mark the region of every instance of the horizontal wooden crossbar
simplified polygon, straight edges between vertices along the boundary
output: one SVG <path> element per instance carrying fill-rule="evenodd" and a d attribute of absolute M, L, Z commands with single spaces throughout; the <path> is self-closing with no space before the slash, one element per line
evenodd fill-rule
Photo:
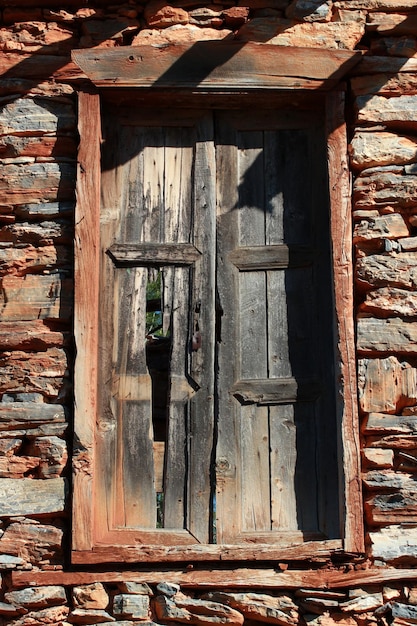
<path fill-rule="evenodd" d="M 232 392 L 234 396 L 244 403 L 255 403 L 259 405 L 278 404 L 289 404 L 302 401 L 311 401 L 316 399 L 320 394 L 320 386 L 318 382 L 313 380 L 298 381 L 294 378 L 282 378 L 276 379 L 242 380 L 235 383 L 232 388 Z"/>
<path fill-rule="evenodd" d="M 185 265 L 191 265 L 201 257 L 201 254 L 194 245 L 187 243 L 180 244 L 166 243 L 140 243 L 136 244 L 113 244 L 107 251 L 109 255 L 118 266 L 157 266 L 172 265 L 176 266 Z"/>
<path fill-rule="evenodd" d="M 289 246 L 285 244 L 277 244 L 279 245 L 242 247 L 233 250 L 228 259 L 242 271 L 260 270 L 283 269 L 290 267 L 301 267 L 310 265 L 312 263 L 313 253 L 311 249 L 304 246 Z"/>

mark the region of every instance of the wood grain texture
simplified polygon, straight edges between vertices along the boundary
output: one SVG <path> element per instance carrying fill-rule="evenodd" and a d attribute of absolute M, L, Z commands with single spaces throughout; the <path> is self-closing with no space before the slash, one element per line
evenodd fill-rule
<path fill-rule="evenodd" d="M 77 196 L 75 238 L 75 267 L 74 271 L 75 289 L 74 333 L 77 355 L 74 379 L 75 397 L 75 439 L 73 463 L 74 472 L 73 489 L 73 548 L 88 550 L 93 546 L 92 527 L 94 523 L 92 478 L 94 469 L 94 434 L 97 405 L 97 370 L 98 322 L 99 254 L 100 167 L 100 140 L 101 136 L 99 95 L 80 91 L 79 98 L 79 121 L 80 143 L 78 157 Z M 87 380 L 90 393 L 86 393 L 85 384 Z"/>
<path fill-rule="evenodd" d="M 344 97 L 340 94 L 328 95 L 327 104 L 328 160 L 331 212 L 330 223 L 331 229 L 334 279 L 335 283 L 335 301 L 337 332 L 337 348 L 341 379 L 343 404 L 339 403 L 338 410 L 341 416 L 343 447 L 343 466 L 345 491 L 343 499 L 345 511 L 345 548 L 349 551 L 364 552 L 364 540 L 359 455 L 357 390 L 354 340 L 353 316 L 347 315 L 346 311 L 353 311 L 353 285 L 351 247 L 351 215 L 350 190 L 346 148 L 347 143 L 344 119 Z"/>
<path fill-rule="evenodd" d="M 52 571 L 39 572 L 13 571 L 10 574 L 14 588 L 47 585 L 76 585 L 89 584 L 97 582 L 108 583 L 122 582 L 127 580 L 140 583 L 159 584 L 161 580 L 178 584 L 184 588 L 196 588 L 267 589 L 341 589 L 353 586 L 387 584 L 396 582 L 417 581 L 417 569 L 387 567 L 385 568 L 372 568 L 365 570 L 347 571 L 319 569 L 299 570 L 288 570 L 284 572 L 278 572 L 274 569 L 240 568 L 229 570 L 214 568 L 190 571 L 163 569 L 149 569 L 141 571 L 68 572 Z"/>
<path fill-rule="evenodd" d="M 201 41 L 190 44 L 172 45 L 159 48 L 151 46 L 124 47 L 123 49 L 79 50 L 73 52 L 73 60 L 92 81 L 96 85 L 105 86 L 169 88 L 199 87 L 212 88 L 291 88 L 298 87 L 303 79 L 315 82 L 315 87 L 329 88 L 334 86 L 339 79 L 361 59 L 362 53 L 338 50 L 310 49 L 307 56 L 304 49 L 263 44 L 228 42 L 206 42 Z"/>

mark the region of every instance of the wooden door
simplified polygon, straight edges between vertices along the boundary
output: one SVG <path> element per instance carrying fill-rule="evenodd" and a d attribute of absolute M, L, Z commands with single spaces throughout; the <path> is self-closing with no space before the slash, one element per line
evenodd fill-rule
<path fill-rule="evenodd" d="M 329 237 L 329 212 L 324 131 L 316 115 L 269 111 L 249 114 L 228 112 L 219 114 L 217 120 L 218 247 L 217 278 L 221 324 L 217 334 L 218 361 L 218 419 L 216 501 L 216 533 L 218 543 L 278 543 L 339 537 L 337 447 L 335 403 L 332 282 Z"/>
<path fill-rule="evenodd" d="M 179 545 L 214 542 L 231 544 L 288 542 L 339 537 L 336 458 L 337 438 L 334 405 L 333 331 L 325 141 L 319 115 L 274 110 L 254 111 L 133 110 L 129 108 L 117 110 L 117 122 L 113 109 L 104 110 L 100 214 L 99 397 L 96 438 L 95 525 L 100 541 L 118 544 Z"/>
<path fill-rule="evenodd" d="M 121 542 L 120 531 L 124 532 L 123 542 L 179 544 L 209 541 L 211 491 L 210 464 L 214 417 L 214 253 L 215 204 L 214 179 L 206 173 L 214 170 L 213 117 L 191 111 L 169 113 L 141 110 L 137 117 L 130 108 L 119 112 L 117 123 L 111 109 L 105 117 L 102 167 L 101 234 L 101 252 L 99 378 L 102 383 L 99 396 L 98 457 L 99 471 L 96 478 L 99 507 L 96 517 L 106 538 L 114 530 L 114 541 Z"/>

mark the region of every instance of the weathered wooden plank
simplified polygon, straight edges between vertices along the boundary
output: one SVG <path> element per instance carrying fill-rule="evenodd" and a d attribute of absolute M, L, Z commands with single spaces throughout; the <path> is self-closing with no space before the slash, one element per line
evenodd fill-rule
<path fill-rule="evenodd" d="M 344 485 L 344 509 L 345 549 L 360 552 L 364 551 L 362 500 L 360 478 L 359 425 L 357 403 L 352 390 L 357 388 L 355 357 L 353 316 L 346 313 L 353 310 L 353 286 L 352 266 L 350 186 L 346 153 L 346 126 L 344 122 L 344 96 L 335 94 L 327 98 L 328 168 L 329 172 L 330 212 L 333 269 L 335 285 L 335 304 L 337 327 L 337 358 L 339 365 L 342 402 L 337 408 L 341 421 L 343 446 L 345 451 L 343 461 Z"/>
<path fill-rule="evenodd" d="M 13 588 L 54 584 L 73 586 L 97 582 L 108 583 L 128 581 L 158 585 L 162 580 L 178 584 L 185 588 L 220 588 L 245 589 L 249 587 L 255 589 L 298 589 L 302 588 L 329 589 L 348 588 L 352 586 L 358 587 L 362 585 L 383 584 L 398 581 L 417 581 L 417 570 L 413 568 L 380 567 L 363 570 L 344 571 L 332 570 L 288 570 L 282 573 L 269 568 L 261 569 L 254 568 L 227 570 L 218 570 L 214 569 L 189 571 L 164 569 L 160 570 L 83 572 L 41 571 L 14 571 L 10 573 Z M 376 542 L 379 533 L 372 533 L 372 538 L 375 538 L 374 550 L 378 550 Z M 410 545 L 410 557 L 415 547 Z M 393 529 L 383 529 L 393 534 Z M 410 529 L 408 535 L 412 534 L 415 529 Z M 398 525 L 394 530 L 399 535 Z M 385 538 L 381 536 L 382 543 Z"/>
<path fill-rule="evenodd" d="M 285 244 L 278 244 L 265 246 L 260 245 L 248 247 L 249 246 L 241 246 L 230 253 L 229 259 L 239 270 L 244 271 L 279 269 L 289 267 L 298 267 L 312 264 L 312 252 L 308 247 L 302 246 L 289 246 Z"/>
<path fill-rule="evenodd" d="M 63 513 L 65 509 L 68 490 L 66 480 L 62 478 L 57 478 L 46 480 L 36 480 L 28 478 L 11 479 L 5 478 L 0 478 L 0 515 L 8 517 L 11 516 L 32 516 L 58 514 Z"/>
<path fill-rule="evenodd" d="M 217 230 L 218 247 L 217 252 L 217 278 L 218 298 L 216 302 L 218 366 L 223 375 L 219 378 L 218 391 L 218 439 L 216 449 L 216 532 L 217 542 L 221 544 L 233 542 L 241 527 L 241 493 L 240 472 L 241 462 L 236 443 L 240 429 L 237 400 L 228 392 L 239 376 L 238 353 L 240 327 L 235 321 L 235 313 L 233 309 L 238 293 L 238 269 L 228 261 L 228 254 L 238 246 L 238 211 L 233 209 L 239 203 L 238 186 L 239 174 L 237 152 L 237 134 L 234 126 L 230 124 L 228 118 L 218 115 L 216 127 Z"/>
<path fill-rule="evenodd" d="M 249 43 L 200 41 L 189 45 L 164 46 L 156 49 L 151 46 L 138 46 L 121 49 L 110 49 L 73 51 L 73 59 L 95 84 L 102 86 L 111 85 L 162 88 L 173 87 L 177 88 L 190 87 L 221 88 L 282 88 L 281 77 L 294 77 L 294 87 L 299 79 L 332 80 L 332 85 L 359 61 L 362 55 L 357 52 L 318 49 L 310 50 L 307 58 L 303 49 L 269 45 L 260 45 Z M 284 88 L 289 88 L 287 80 Z"/>
<path fill-rule="evenodd" d="M 113 244 L 108 250 L 109 255 L 113 258 L 116 264 L 122 266 L 132 266 L 149 265 L 153 266 L 164 265 L 190 265 L 197 261 L 201 256 L 201 252 L 192 244 L 188 243 L 182 243 L 166 242 L 161 244 L 145 242 L 141 244 L 125 244 L 121 243 Z"/>
<path fill-rule="evenodd" d="M 109 527 L 122 527 L 155 529 L 157 519 L 157 506 L 154 476 L 152 405 L 152 381 L 147 367 L 146 346 L 146 294 L 149 277 L 148 269 L 139 267 L 134 268 L 122 267 L 114 272 L 114 288 L 108 293 L 106 278 L 102 275 L 103 302 L 113 313 L 114 327 L 108 326 L 108 334 L 103 339 L 103 346 L 111 360 L 115 416 L 117 425 L 115 442 L 117 458 L 111 461 L 116 465 L 107 469 L 107 479 L 112 486 L 108 507 L 112 514 Z M 141 134 L 131 132 L 128 140 L 126 129 L 114 128 L 109 136 L 113 141 L 108 148 L 115 153 L 106 157 L 114 160 L 114 167 L 120 166 L 120 184 L 110 175 L 109 179 L 103 177 L 102 194 L 106 193 L 108 179 L 112 185 L 111 191 L 114 196 L 121 195 L 118 205 L 112 210 L 112 220 L 108 225 L 102 224 L 102 244 L 104 252 L 108 243 L 115 239 L 123 244 L 151 240 L 149 236 L 155 220 L 159 222 L 162 202 L 158 190 L 153 187 L 152 178 L 148 178 L 141 152 Z M 153 167 L 158 168 L 157 175 L 161 176 L 160 137 L 163 131 L 159 131 L 152 161 Z M 124 163 L 127 150 L 139 150 L 138 157 Z M 137 213 L 148 213 L 149 222 L 148 226 L 143 215 L 137 220 Z M 106 453 L 111 454 L 111 441 L 109 437 Z M 147 190 L 146 197 L 141 199 L 141 189 Z M 124 141 L 130 141 L 130 145 L 124 148 Z M 106 402 L 113 402 L 110 395 Z"/>
<path fill-rule="evenodd" d="M 187 390 L 192 391 L 186 379 L 187 373 L 187 356 L 193 331 L 190 327 L 190 273 L 187 267 L 165 267 L 162 275 L 163 289 L 162 305 L 163 317 L 163 332 L 169 334 L 171 350 L 170 354 L 167 400 L 168 404 L 165 428 L 166 445 L 164 487 L 163 524 L 165 528 L 184 528 L 187 517 L 186 509 L 187 499 L 187 455 L 189 431 L 188 415 L 189 409 Z M 182 127 L 165 129 L 164 166 L 164 240 L 170 246 L 177 246 L 186 257 L 185 252 L 197 253 L 196 249 L 188 242 L 192 232 L 192 220 L 193 158 L 194 132 Z M 176 395 L 175 386 L 183 384 L 185 393 Z"/>
<path fill-rule="evenodd" d="M 260 405 L 273 404 L 284 404 L 293 403 L 299 401 L 310 401 L 315 399 L 319 395 L 321 388 L 319 382 L 314 380 L 310 380 L 303 381 L 290 377 L 284 378 L 251 380 L 247 379 L 236 382 L 231 389 L 232 393 L 243 402 L 256 403 Z"/>
<path fill-rule="evenodd" d="M 75 342 L 77 352 L 74 377 L 75 408 L 75 441 L 73 461 L 74 474 L 73 485 L 73 549 L 91 549 L 93 542 L 93 486 L 94 456 L 93 445 L 96 426 L 97 394 L 97 361 L 99 322 L 98 318 L 99 254 L 100 169 L 100 105 L 98 95 L 80 92 L 78 105 L 80 141 L 78 157 L 77 196 L 75 240 L 75 266 L 74 270 L 75 292 L 74 328 Z"/>
<path fill-rule="evenodd" d="M 268 408 L 254 405 L 240 406 L 240 422 L 238 426 L 238 445 L 240 458 L 241 510 L 236 513 L 241 516 L 241 532 L 256 533 L 267 532 L 271 530 Z M 225 181 L 225 184 L 238 185 L 238 204 L 230 207 L 238 213 L 238 240 L 239 248 L 265 246 L 265 204 L 264 134 L 261 129 L 242 128 L 240 118 L 233 123 L 237 130 L 237 163 L 240 179 Z M 266 286 L 266 271 L 254 271 L 239 273 L 237 298 L 229 304 L 232 309 L 240 328 L 240 338 L 237 354 L 237 366 L 243 379 L 268 378 L 268 340 Z"/>
<path fill-rule="evenodd" d="M 190 522 L 189 529 L 198 540 L 206 542 L 214 539 L 212 501 L 213 491 L 211 467 L 213 456 L 215 417 L 214 391 L 215 387 L 215 351 L 216 333 L 215 290 L 216 252 L 215 246 L 216 210 L 216 187 L 215 182 L 216 162 L 213 119 L 207 115 L 198 121 L 195 152 L 195 175 L 192 192 L 194 199 L 192 215 L 194 215 L 194 244 L 198 249 L 205 250 L 205 256 L 193 267 L 194 279 L 191 311 L 193 328 L 194 348 L 191 355 L 190 376 L 201 387 L 191 400 L 190 407 L 190 440 L 189 444 L 190 464 L 189 496 L 191 505 L 189 510 Z"/>
<path fill-rule="evenodd" d="M 294 419 L 294 407 L 290 405 L 285 405 L 281 407 L 271 407 L 269 425 L 270 430 L 271 494 L 271 527 L 274 531 L 294 529 L 299 528 L 298 517 L 300 512 L 294 487 L 294 478 L 298 452 L 296 442 L 297 431 Z"/>

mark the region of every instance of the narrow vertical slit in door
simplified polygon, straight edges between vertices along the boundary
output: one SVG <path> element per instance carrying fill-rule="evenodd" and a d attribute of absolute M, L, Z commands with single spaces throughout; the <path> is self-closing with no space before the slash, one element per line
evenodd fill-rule
<path fill-rule="evenodd" d="M 146 295 L 147 304 L 146 309 L 146 353 L 147 365 L 152 383 L 152 414 L 153 434 L 155 490 L 156 494 L 157 522 L 157 528 L 164 528 L 164 476 L 165 450 L 167 442 L 168 424 L 169 413 L 168 408 L 168 395 L 170 372 L 171 342 L 171 328 L 164 323 L 163 288 L 163 270 L 151 267 L 148 271 Z"/>

